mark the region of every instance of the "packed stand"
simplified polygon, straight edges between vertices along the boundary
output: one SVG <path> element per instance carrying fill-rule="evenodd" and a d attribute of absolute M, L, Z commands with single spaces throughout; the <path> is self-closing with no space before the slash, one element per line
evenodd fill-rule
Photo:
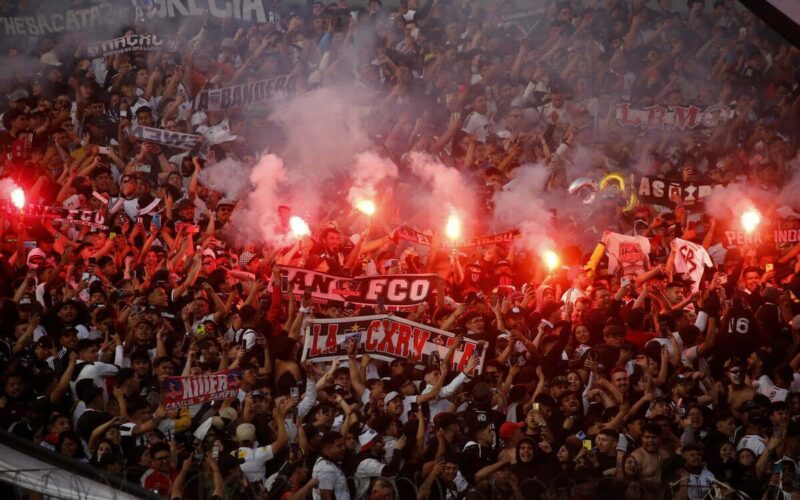
<path fill-rule="evenodd" d="M 413 244 L 397 236 L 401 222 L 388 216 L 403 198 L 384 191 L 371 224 L 346 199 L 349 179 L 323 193 L 329 214 L 311 222 L 312 235 L 287 246 L 232 238 L 233 216 L 245 200 L 230 199 L 200 182 L 202 170 L 227 158 L 253 167 L 266 146 L 280 144 L 278 125 L 251 109 L 222 112 L 192 110 L 199 91 L 290 74 L 298 77 L 297 94 L 347 82 L 368 97 L 375 150 L 397 164 L 407 182 L 410 152 L 423 152 L 458 170 L 483 197 L 470 232 L 488 235 L 494 194 L 509 189 L 521 164 L 537 163 L 549 169 L 544 190 L 578 206 L 583 201 L 567 191 L 577 173 L 598 180 L 610 172 L 631 172 L 689 183 L 746 182 L 777 194 L 792 176 L 798 148 L 800 52 L 732 0 L 691 0 L 678 12 L 666 1 L 546 1 L 512 23 L 527 6 L 497 1 L 404 0 L 398 10 L 373 0 L 363 9 L 350 9 L 347 1 L 298 7 L 275 2 L 268 23 L 251 26 L 193 18 L 180 22 L 181 51 L 136 51 L 92 59 L 85 53 L 88 33 L 41 38 L 30 53 L 5 53 L 0 144 L 3 178 L 24 189 L 27 203 L 100 214 L 102 222 L 84 224 L 4 210 L 0 227 L 1 426 L 12 434 L 171 498 L 391 499 L 524 498 L 700 498 L 737 491 L 755 498 L 792 498 L 800 492 L 800 246 L 728 241 L 725 222 L 676 198 L 662 205 L 598 195 L 580 220 L 555 211 L 550 225 L 562 264 L 548 268 L 531 250 L 504 243 L 451 251 L 439 225 L 416 228 L 432 237 L 431 245 Z M 331 362 L 300 362 L 307 320 L 387 314 L 382 308 L 287 294 L 280 275 L 288 268 L 304 268 L 339 277 L 436 273 L 438 285 L 421 306 L 387 313 L 458 335 L 438 364 L 350 355 Z M 705 130 L 650 133 L 619 125 L 619 102 L 728 107 L 731 119 Z M 203 375 L 225 370 L 242 373 L 236 397 L 166 410 L 167 377 Z M 188 151 L 130 137 L 131 124 L 202 136 L 202 142 Z M 645 264 L 634 272 L 616 262 L 615 250 L 633 236 L 647 240 Z M 480 342 L 486 352 L 453 368 L 452 357 L 465 340 Z M 287 234 L 292 207 L 274 207 Z M 603 253 L 589 258 L 601 239 Z"/>

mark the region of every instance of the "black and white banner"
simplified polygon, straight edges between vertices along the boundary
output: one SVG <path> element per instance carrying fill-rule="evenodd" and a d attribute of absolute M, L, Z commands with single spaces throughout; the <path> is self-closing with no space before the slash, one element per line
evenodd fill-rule
<path fill-rule="evenodd" d="M 376 306 L 382 301 L 387 310 L 394 310 L 414 307 L 426 301 L 436 286 L 437 274 L 370 276 L 350 278 L 336 276 L 306 269 L 290 267 L 281 267 L 282 276 L 288 276 L 289 291 L 299 298 L 306 289 L 310 289 L 312 298 L 316 303 L 339 302 L 346 302 L 364 306 Z M 270 287 L 281 285 L 271 280 Z"/>
<path fill-rule="evenodd" d="M 268 101 L 274 97 L 291 94 L 295 91 L 296 80 L 294 75 L 284 75 L 275 78 L 242 84 L 219 89 L 205 90 L 198 94 L 195 100 L 195 111 L 221 111 L 240 108 L 254 104 Z"/>
<path fill-rule="evenodd" d="M 755 231 L 749 233 L 738 227 L 729 227 L 724 229 L 722 243 L 726 248 L 749 245 L 773 245 L 777 248 L 788 248 L 800 242 L 800 219 L 786 218 L 774 222 L 769 220 L 763 221 Z"/>
<path fill-rule="evenodd" d="M 178 42 L 174 39 L 162 39 L 158 35 L 142 34 L 129 34 L 129 35 L 88 45 L 86 49 L 88 57 L 93 58 L 136 51 L 178 51 Z"/>
<path fill-rule="evenodd" d="M 472 237 L 457 245 L 457 248 L 469 248 L 504 243 L 508 243 L 512 242 L 520 236 L 520 231 L 515 229 L 500 233 L 477 237 Z M 407 226 L 400 226 L 397 231 L 397 238 L 401 239 L 429 247 L 432 243 L 431 237 Z"/>
<path fill-rule="evenodd" d="M 446 356 L 448 349 L 455 340 L 456 334 L 394 316 L 375 315 L 371 316 L 328 319 L 313 319 L 306 321 L 302 359 L 314 362 L 329 361 L 345 357 L 351 352 L 357 355 L 369 354 L 371 358 L 387 361 L 398 359 L 406 359 L 419 366 L 428 366 L 439 363 Z M 471 357 L 476 357 L 480 360 L 475 370 L 480 374 L 486 352 L 485 343 L 465 338 L 455 348 L 450 367 L 452 371 L 463 371 Z"/>
<path fill-rule="evenodd" d="M 1 34 L 5 36 L 40 36 L 71 31 L 95 31 L 99 28 L 117 26 L 121 17 L 128 17 L 130 9 L 125 6 L 106 4 L 88 6 L 84 8 L 64 9 L 52 8 L 60 4 L 58 2 L 43 3 L 39 10 L 28 12 L 24 15 L 9 17 L 0 17 Z M 68 2 L 63 2 L 64 6 Z"/>
<path fill-rule="evenodd" d="M 190 16 L 206 16 L 229 20 L 263 24 L 275 21 L 274 14 L 265 9 L 263 0 L 155 0 L 156 6 L 154 10 L 154 17 L 163 19 L 168 18 L 172 19 Z"/>
<path fill-rule="evenodd" d="M 681 181 L 664 179 L 659 177 L 635 175 L 636 187 L 636 194 L 640 201 L 647 204 L 655 204 L 665 206 L 675 206 L 673 199 L 680 199 L 683 204 L 687 206 L 699 205 L 703 203 L 707 197 L 711 195 L 714 184 L 706 183 L 685 182 Z"/>
<path fill-rule="evenodd" d="M 726 123 L 735 116 L 735 111 L 725 106 L 713 105 L 703 108 L 692 105 L 688 106 L 672 105 L 664 105 L 638 106 L 627 102 L 616 105 L 616 119 L 619 126 L 638 128 L 649 130 L 687 130 L 716 128 Z"/>
<path fill-rule="evenodd" d="M 540 24 L 546 11 L 544 6 L 509 12 L 499 14 L 499 26 L 516 26 L 526 33 L 530 33 L 534 28 Z"/>
<path fill-rule="evenodd" d="M 70 209 L 59 207 L 29 204 L 24 207 L 24 211 L 20 212 L 20 210 L 6 201 L 5 203 L 0 204 L 0 209 L 5 215 L 20 216 L 27 218 L 50 218 L 57 222 L 64 222 L 72 225 L 89 227 L 93 229 L 106 230 L 109 228 L 105 224 L 105 219 L 102 213 L 91 210 L 74 209 Z"/>
<path fill-rule="evenodd" d="M 155 143 L 184 150 L 191 150 L 195 148 L 200 140 L 200 136 L 138 125 L 132 125 L 128 130 L 128 136 L 137 138 L 142 141 Z"/>

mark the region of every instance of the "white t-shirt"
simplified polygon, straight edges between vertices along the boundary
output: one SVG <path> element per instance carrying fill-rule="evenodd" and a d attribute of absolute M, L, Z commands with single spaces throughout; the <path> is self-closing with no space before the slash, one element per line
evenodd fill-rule
<path fill-rule="evenodd" d="M 672 250 L 674 251 L 674 265 L 675 271 L 681 274 L 687 274 L 693 282 L 692 291 L 695 292 L 699 290 L 701 280 L 706 266 L 711 267 L 713 266 L 710 256 L 703 246 L 678 238 L 674 238 L 671 243 Z"/>
<path fill-rule="evenodd" d="M 336 500 L 350 500 L 350 493 L 348 488 L 346 479 L 341 469 L 334 463 L 321 457 L 317 459 L 312 471 L 312 477 L 319 481 L 318 486 L 312 490 L 312 496 L 314 500 L 321 500 L 321 490 L 325 490 L 332 491 Z"/>
<path fill-rule="evenodd" d="M 430 421 L 433 421 L 437 415 L 451 410 L 452 403 L 449 399 L 460 387 L 467 379 L 466 375 L 459 373 L 450 383 L 442 388 L 437 397 L 429 401 L 430 415 Z M 433 386 L 427 385 L 426 386 L 421 393 L 424 394 L 433 390 Z"/>
<path fill-rule="evenodd" d="M 669 339 L 658 337 L 648 341 L 648 345 L 651 342 L 656 342 L 663 346 L 667 346 L 666 347 L 671 358 L 674 354 L 674 350 L 673 343 Z M 682 354 L 685 350 L 683 342 L 678 332 L 672 332 L 671 334 L 675 339 L 678 345 L 680 351 Z"/>
<path fill-rule="evenodd" d="M 713 484 L 715 477 L 711 472 L 704 468 L 699 474 L 689 474 L 688 486 L 688 498 L 692 500 L 701 500 L 705 498 L 709 491 L 709 487 Z"/>
<path fill-rule="evenodd" d="M 649 266 L 650 243 L 648 238 L 641 236 L 631 236 L 614 233 L 609 233 L 604 240 L 609 258 L 608 270 L 610 274 L 617 274 L 620 267 L 623 274 L 632 274 L 637 275 L 646 270 Z"/>
<path fill-rule="evenodd" d="M 271 445 L 262 447 L 254 448 L 244 447 L 240 447 L 236 453 L 236 457 L 244 460 L 244 463 L 240 464 L 241 471 L 250 482 L 259 481 L 263 480 L 265 473 L 264 464 L 274 457 L 272 450 Z"/>
<path fill-rule="evenodd" d="M 474 135 L 477 140 L 481 142 L 485 142 L 489 134 L 490 134 L 491 124 L 490 120 L 485 116 L 477 112 L 473 112 L 467 117 L 462 130 L 467 133 Z"/>
<path fill-rule="evenodd" d="M 366 458 L 359 463 L 354 476 L 355 482 L 356 498 L 365 498 L 368 492 L 370 481 L 374 478 L 380 477 L 385 464 L 374 458 Z"/>
<path fill-rule="evenodd" d="M 768 375 L 763 375 L 752 383 L 754 389 L 757 393 L 765 396 L 770 399 L 771 402 L 784 401 L 788 395 L 789 391 L 779 387 L 774 384 Z"/>

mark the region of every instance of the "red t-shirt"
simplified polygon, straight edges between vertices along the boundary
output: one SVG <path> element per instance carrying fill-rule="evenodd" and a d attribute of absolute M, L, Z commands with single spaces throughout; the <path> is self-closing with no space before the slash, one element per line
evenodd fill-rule
<path fill-rule="evenodd" d="M 646 343 L 651 340 L 658 337 L 655 333 L 642 331 L 641 330 L 629 329 L 626 336 L 626 340 L 630 342 L 636 346 L 637 352 L 641 353 L 644 349 Z"/>

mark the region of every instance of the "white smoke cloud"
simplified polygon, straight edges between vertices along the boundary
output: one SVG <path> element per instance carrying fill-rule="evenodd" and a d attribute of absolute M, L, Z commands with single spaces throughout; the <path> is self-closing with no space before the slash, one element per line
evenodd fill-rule
<path fill-rule="evenodd" d="M 204 168 L 199 175 L 199 180 L 203 185 L 215 190 L 224 193 L 225 198 L 237 199 L 241 198 L 251 187 L 250 178 L 251 169 L 248 167 L 232 159 L 226 158 L 218 163 Z"/>
<path fill-rule="evenodd" d="M 11 192 L 15 189 L 19 187 L 13 180 L 7 178 L 5 179 L 0 179 L 0 200 L 11 201 Z"/>
<path fill-rule="evenodd" d="M 287 201 L 286 193 L 284 187 L 287 177 L 286 169 L 282 160 L 276 156 L 271 154 L 262 157 L 250 173 L 248 181 L 252 184 L 253 189 L 242 205 L 233 213 L 231 227 L 232 237 L 239 242 L 246 242 L 280 244 L 287 244 L 286 236 L 280 232 L 277 207 Z"/>
<path fill-rule="evenodd" d="M 376 187 L 386 179 L 392 179 L 397 177 L 398 173 L 397 167 L 391 160 L 383 158 L 372 152 L 364 152 L 356 156 L 352 174 L 353 182 L 348 194 L 348 200 L 352 206 L 362 200 L 374 200 L 377 195 Z"/>
<path fill-rule="evenodd" d="M 409 159 L 412 173 L 419 178 L 420 188 L 415 195 L 416 201 L 431 215 L 438 218 L 443 218 L 451 212 L 458 212 L 463 217 L 471 217 L 477 204 L 477 196 L 465 177 L 456 169 L 443 164 L 431 156 L 422 153 L 414 152 L 409 155 Z"/>
<path fill-rule="evenodd" d="M 555 247 L 553 240 L 550 236 L 552 229 L 551 224 L 552 214 L 548 206 L 545 189 L 549 174 L 547 167 L 540 165 L 530 165 L 522 165 L 517 171 L 514 179 L 510 186 L 505 190 L 495 193 L 493 199 L 495 206 L 493 223 L 496 229 L 518 228 L 522 234 L 520 245 L 527 250 L 538 253 Z"/>
<path fill-rule="evenodd" d="M 719 220 L 737 219 L 743 211 L 754 207 L 763 212 L 768 207 L 773 205 L 776 195 L 758 187 L 749 184 L 736 183 L 725 186 L 715 186 L 705 203 L 707 213 Z"/>

